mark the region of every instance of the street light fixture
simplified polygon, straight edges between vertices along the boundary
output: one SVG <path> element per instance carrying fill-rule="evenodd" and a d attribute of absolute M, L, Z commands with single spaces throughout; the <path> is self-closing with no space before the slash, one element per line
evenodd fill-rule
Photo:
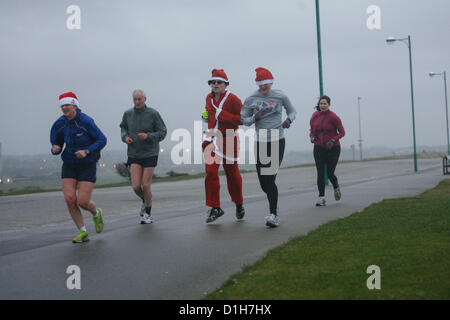
<path fill-rule="evenodd" d="M 417 157 L 416 142 L 415 125 L 414 102 L 413 78 L 412 60 L 411 37 L 409 34 L 407 38 L 402 38 L 398 39 L 393 37 L 388 37 L 386 40 L 387 44 L 391 45 L 398 41 L 402 42 L 406 44 L 409 50 L 409 54 L 410 76 L 411 98 L 412 117 L 413 135 L 414 158 L 414 171 L 416 172 L 418 171 L 417 166 Z"/>
<path fill-rule="evenodd" d="M 447 151 L 450 156 L 450 142 L 449 131 L 448 112 L 448 105 L 447 90 L 446 71 L 444 71 L 441 73 L 430 72 L 429 75 L 430 77 L 439 76 L 443 76 L 444 82 L 445 98 L 446 114 L 446 118 L 447 136 L 447 147 L 448 147 Z"/>

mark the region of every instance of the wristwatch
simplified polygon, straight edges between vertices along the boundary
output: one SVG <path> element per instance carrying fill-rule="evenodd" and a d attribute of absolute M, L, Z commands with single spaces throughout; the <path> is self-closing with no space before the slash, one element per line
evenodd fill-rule
<path fill-rule="evenodd" d="M 86 149 L 85 151 L 88 156 L 90 153 L 89 149 Z"/>

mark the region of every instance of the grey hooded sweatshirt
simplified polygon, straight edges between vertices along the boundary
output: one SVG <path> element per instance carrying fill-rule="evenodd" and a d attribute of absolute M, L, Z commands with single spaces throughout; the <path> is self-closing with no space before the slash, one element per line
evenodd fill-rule
<path fill-rule="evenodd" d="M 281 90 L 272 89 L 267 96 L 258 91 L 254 92 L 251 96 L 246 99 L 241 110 L 241 117 L 244 125 L 250 126 L 255 123 L 256 135 L 256 140 L 269 142 L 279 140 L 284 138 L 284 131 L 282 127 L 282 108 L 285 108 L 288 118 L 293 122 L 296 117 L 296 111 L 289 99 Z M 266 108 L 267 112 L 262 119 L 255 121 L 255 116 L 258 112 Z"/>

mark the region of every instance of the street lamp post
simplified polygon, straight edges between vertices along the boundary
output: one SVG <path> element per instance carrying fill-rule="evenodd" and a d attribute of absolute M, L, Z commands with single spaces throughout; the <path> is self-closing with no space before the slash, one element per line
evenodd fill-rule
<path fill-rule="evenodd" d="M 359 128 L 359 138 L 358 143 L 359 141 L 360 157 L 360 161 L 364 160 L 363 159 L 362 146 L 363 139 L 362 141 L 361 124 L 361 119 L 360 106 L 360 102 L 362 98 L 360 97 L 357 98 L 358 102 L 358 110 Z"/>
<path fill-rule="evenodd" d="M 315 0 L 316 10 L 316 16 L 317 36 L 318 57 L 319 75 L 319 82 L 320 96 L 323 96 L 324 92 L 323 87 L 323 82 L 322 61 L 322 57 L 321 40 L 320 21 L 320 17 L 319 0 Z"/>
<path fill-rule="evenodd" d="M 319 78 L 319 89 L 320 97 L 323 96 L 324 92 L 323 85 L 323 80 L 322 59 L 321 39 L 320 22 L 320 13 L 319 0 L 315 0 L 316 14 L 317 45 L 318 49 L 318 56 Z M 328 182 L 327 167 L 325 163 L 325 172 L 324 177 L 325 181 L 325 185 L 327 185 L 330 183 Z"/>
<path fill-rule="evenodd" d="M 432 77 L 438 75 L 443 75 L 444 81 L 445 98 L 446 114 L 446 119 L 447 137 L 447 152 L 450 156 L 450 142 L 449 131 L 448 112 L 448 105 L 447 90 L 446 71 L 441 72 L 443 73 L 437 73 L 431 72 L 429 73 L 430 77 Z"/>
<path fill-rule="evenodd" d="M 409 50 L 409 54 L 410 76 L 411 98 L 412 115 L 413 135 L 414 159 L 414 171 L 416 172 L 418 171 L 417 166 L 417 158 L 416 141 L 415 124 L 414 103 L 413 77 L 412 62 L 411 36 L 409 34 L 407 38 L 399 39 L 397 39 L 393 37 L 389 37 L 386 41 L 388 44 L 392 44 L 397 41 L 400 41 L 406 44 Z"/>

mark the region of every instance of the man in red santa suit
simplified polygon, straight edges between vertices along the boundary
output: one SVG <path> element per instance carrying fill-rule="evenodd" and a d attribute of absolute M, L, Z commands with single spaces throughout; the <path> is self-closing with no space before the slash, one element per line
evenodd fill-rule
<path fill-rule="evenodd" d="M 239 160 L 239 140 L 237 130 L 238 126 L 242 124 L 240 112 L 242 108 L 242 104 L 241 100 L 227 89 L 229 82 L 226 73 L 221 69 L 213 69 L 211 79 L 207 82 L 211 87 L 212 92 L 207 95 L 206 100 L 206 107 L 202 114 L 203 120 L 208 123 L 208 128 L 202 146 L 204 152 L 206 176 L 205 179 L 206 201 L 206 206 L 211 207 L 208 212 L 206 224 L 214 221 L 225 213 L 220 206 L 220 185 L 218 173 L 220 163 L 222 163 L 226 176 L 228 191 L 232 200 L 236 205 L 236 218 L 239 220 L 243 219 L 245 212 L 243 206 L 242 183 L 242 178 L 240 174 L 237 161 Z"/>

